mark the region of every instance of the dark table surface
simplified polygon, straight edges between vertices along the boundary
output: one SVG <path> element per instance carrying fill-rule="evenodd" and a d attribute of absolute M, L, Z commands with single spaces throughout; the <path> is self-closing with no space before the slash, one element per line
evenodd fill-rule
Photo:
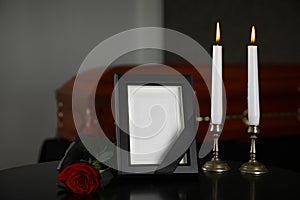
<path fill-rule="evenodd" d="M 282 169 L 268 167 L 270 173 L 266 175 L 258 177 L 243 175 L 239 173 L 238 168 L 241 163 L 233 162 L 229 162 L 232 171 L 222 175 L 201 173 L 191 176 L 163 176 L 155 177 L 117 178 L 101 189 L 96 194 L 89 196 L 78 196 L 67 193 L 63 190 L 56 186 L 56 179 L 58 174 L 56 170 L 57 162 L 44 163 L 4 170 L 0 171 L 0 200 L 29 199 L 41 199 L 45 200 L 62 199 L 99 199 L 103 200 L 108 199 L 153 200 L 162 200 L 211 199 L 229 200 L 238 199 L 242 200 L 251 199 L 262 200 L 277 199 L 300 199 L 300 173 Z"/>

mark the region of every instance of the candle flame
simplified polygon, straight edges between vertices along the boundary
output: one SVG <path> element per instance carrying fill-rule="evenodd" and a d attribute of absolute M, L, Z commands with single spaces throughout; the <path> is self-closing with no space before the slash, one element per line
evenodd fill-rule
<path fill-rule="evenodd" d="M 252 45 L 255 41 L 255 28 L 256 27 L 252 26 L 251 35 L 251 41 L 250 41 Z"/>
<path fill-rule="evenodd" d="M 216 29 L 216 42 L 219 43 L 220 41 L 220 27 L 219 22 L 217 22 Z"/>

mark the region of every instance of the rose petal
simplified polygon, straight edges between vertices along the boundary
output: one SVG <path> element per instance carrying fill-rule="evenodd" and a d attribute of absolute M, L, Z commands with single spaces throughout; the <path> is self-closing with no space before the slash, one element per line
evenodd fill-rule
<path fill-rule="evenodd" d="M 66 184 L 68 188 L 70 188 L 74 193 L 83 194 L 89 194 L 94 191 L 95 191 L 99 188 L 100 184 L 100 179 L 101 177 L 99 173 L 92 165 L 85 163 L 77 163 L 67 167 L 59 174 L 58 179 L 60 181 Z"/>

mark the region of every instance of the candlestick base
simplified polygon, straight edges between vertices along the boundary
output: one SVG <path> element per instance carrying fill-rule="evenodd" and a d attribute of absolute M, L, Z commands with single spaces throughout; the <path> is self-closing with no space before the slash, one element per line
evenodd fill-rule
<path fill-rule="evenodd" d="M 229 165 L 225 162 L 218 158 L 212 158 L 211 160 L 206 162 L 202 167 L 202 170 L 205 172 L 210 172 L 221 173 L 225 172 L 230 171 L 230 169 Z"/>
<path fill-rule="evenodd" d="M 248 162 L 243 164 L 239 169 L 241 173 L 256 175 L 260 175 L 268 173 L 268 169 L 262 164 L 260 163 L 256 160 L 249 160 Z"/>

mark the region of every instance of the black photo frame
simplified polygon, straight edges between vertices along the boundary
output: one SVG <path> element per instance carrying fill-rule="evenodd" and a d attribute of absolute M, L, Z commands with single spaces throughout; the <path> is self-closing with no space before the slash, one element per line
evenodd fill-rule
<path fill-rule="evenodd" d="M 165 166 L 161 171 L 157 171 L 158 165 L 162 165 L 167 159 L 168 154 L 172 151 L 177 152 L 176 149 L 169 149 L 172 147 L 166 146 L 167 150 L 163 149 L 152 154 L 151 150 L 157 143 L 166 142 L 191 133 L 196 133 L 197 129 L 196 124 L 194 94 L 192 87 L 192 75 L 175 75 L 153 74 L 115 74 L 114 78 L 115 84 L 114 94 L 115 100 L 116 138 L 119 149 L 117 151 L 117 158 L 119 173 L 120 175 L 136 173 L 148 174 L 149 172 L 174 173 L 198 173 L 198 167 L 195 138 L 192 139 L 189 147 L 185 153 L 178 160 L 171 164 Z M 140 115 L 139 108 L 131 108 L 146 102 L 149 107 L 152 102 L 159 101 L 162 99 L 159 105 L 165 112 L 170 115 L 169 119 L 165 124 L 163 132 L 160 129 L 160 136 L 155 135 L 146 141 L 153 141 L 149 145 L 142 139 L 136 139 L 133 134 L 137 133 L 142 135 L 142 132 L 137 131 L 131 118 L 137 119 L 141 119 Z M 144 151 L 145 147 L 150 153 L 145 154 L 133 153 L 133 151 Z M 171 121 L 179 122 L 172 127 Z M 147 113 L 141 112 L 141 115 L 147 115 Z M 175 148 L 177 142 L 175 142 L 173 147 Z M 133 98 L 135 103 L 131 103 Z M 164 120 L 157 119 L 159 122 Z M 172 139 L 172 133 L 174 136 Z"/>

